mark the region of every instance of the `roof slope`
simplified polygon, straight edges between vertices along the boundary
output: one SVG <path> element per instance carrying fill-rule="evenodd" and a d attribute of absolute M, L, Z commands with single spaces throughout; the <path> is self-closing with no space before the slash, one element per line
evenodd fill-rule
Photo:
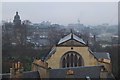
<path fill-rule="evenodd" d="M 110 54 L 106 52 L 93 52 L 94 56 L 98 59 L 102 58 L 105 59 L 110 59 Z"/>
<path fill-rule="evenodd" d="M 40 78 L 40 76 L 38 71 L 27 71 L 29 72 L 24 72 L 23 74 L 23 78 Z"/>
<path fill-rule="evenodd" d="M 111 63 L 111 61 L 110 54 L 107 52 L 92 52 L 89 48 L 89 51 L 98 61 L 107 63 Z"/>
<path fill-rule="evenodd" d="M 79 37 L 72 33 L 70 33 L 70 34 L 61 39 L 60 40 L 58 43 L 58 45 L 63 43 L 69 40 L 75 40 L 85 45 L 87 44 L 82 40 L 84 39 L 79 38 Z"/>
<path fill-rule="evenodd" d="M 26 71 L 28 72 L 23 72 L 23 77 L 21 78 L 40 78 L 39 72 L 37 71 Z M 5 73 L 7 74 L 2 74 L 2 79 L 9 78 L 10 78 L 10 73 Z"/>
<path fill-rule="evenodd" d="M 86 78 L 87 76 L 91 78 L 99 78 L 100 77 L 101 67 L 102 66 L 92 66 L 84 67 L 86 66 L 83 66 L 79 67 L 73 67 L 67 68 L 55 69 L 51 69 L 50 71 L 50 75 L 49 73 L 50 78 L 64 78 L 69 77 L 74 78 Z M 67 72 L 69 69 L 73 71 L 73 76 L 71 77 L 71 76 L 67 74 Z"/>
<path fill-rule="evenodd" d="M 53 47 L 49 53 L 45 58 L 45 60 L 49 59 L 56 51 L 56 47 Z"/>

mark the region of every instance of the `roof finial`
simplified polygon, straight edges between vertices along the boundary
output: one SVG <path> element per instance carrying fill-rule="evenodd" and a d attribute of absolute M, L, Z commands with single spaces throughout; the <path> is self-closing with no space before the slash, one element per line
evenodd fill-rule
<path fill-rule="evenodd" d="M 71 28 L 71 39 L 73 39 L 73 32 Z"/>
<path fill-rule="evenodd" d="M 71 28 L 71 33 L 73 33 L 72 30 Z"/>

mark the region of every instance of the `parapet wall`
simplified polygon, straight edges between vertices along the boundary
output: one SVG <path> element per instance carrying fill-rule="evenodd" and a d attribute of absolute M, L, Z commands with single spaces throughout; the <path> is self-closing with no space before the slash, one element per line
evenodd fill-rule
<path fill-rule="evenodd" d="M 41 60 L 35 60 L 34 59 L 33 64 L 43 68 L 47 68 L 46 69 L 48 68 L 48 63 Z"/>

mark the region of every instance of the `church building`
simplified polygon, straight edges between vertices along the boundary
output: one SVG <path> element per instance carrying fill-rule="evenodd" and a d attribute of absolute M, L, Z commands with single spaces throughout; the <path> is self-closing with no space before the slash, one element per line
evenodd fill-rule
<path fill-rule="evenodd" d="M 50 52 L 45 58 L 44 60 L 34 60 L 33 64 L 32 65 L 32 70 L 35 71 L 39 71 L 41 78 L 87 78 L 111 78 L 112 75 L 111 70 L 112 69 L 111 64 L 110 54 L 106 52 L 92 52 L 86 43 L 80 38 L 71 32 L 70 34 L 66 36 L 61 39 L 60 40 L 57 45 L 52 48 Z"/>

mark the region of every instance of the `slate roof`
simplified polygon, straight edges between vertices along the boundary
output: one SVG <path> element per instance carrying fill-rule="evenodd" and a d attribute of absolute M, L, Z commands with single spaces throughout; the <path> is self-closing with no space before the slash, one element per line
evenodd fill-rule
<path fill-rule="evenodd" d="M 109 59 L 110 61 L 110 54 L 106 52 L 93 52 L 94 56 L 98 59 L 102 58 L 105 59 Z"/>
<path fill-rule="evenodd" d="M 75 40 L 85 45 L 87 44 L 82 40 L 84 39 L 79 38 L 79 37 L 72 33 L 70 33 L 70 34 L 61 39 L 60 40 L 58 43 L 58 45 L 63 43 L 64 42 L 65 42 L 69 40 Z"/>
<path fill-rule="evenodd" d="M 23 78 L 40 78 L 39 72 L 37 71 L 26 71 L 28 72 L 23 72 Z M 6 78 L 10 78 L 10 73 L 5 73 L 7 74 L 2 74 L 2 79 Z"/>
<path fill-rule="evenodd" d="M 27 71 L 29 72 L 24 72 L 23 75 L 24 78 L 40 78 L 39 72 L 37 71 Z"/>
<path fill-rule="evenodd" d="M 107 52 L 93 52 L 89 49 L 88 49 L 91 54 L 99 61 L 101 59 L 106 59 L 110 61 L 108 62 L 106 63 L 109 63 L 111 62 L 110 54 Z"/>
<path fill-rule="evenodd" d="M 84 67 L 86 66 L 83 66 L 79 67 L 74 67 L 66 68 L 54 69 L 50 69 L 49 73 L 49 77 L 52 78 L 67 78 L 65 77 L 70 78 L 68 77 L 73 78 L 84 78 L 88 77 L 93 78 L 100 78 L 100 76 L 101 68 L 103 67 L 99 66 L 92 66 Z M 71 75 L 66 74 L 69 69 L 73 71 L 74 73 L 75 74 Z"/>

